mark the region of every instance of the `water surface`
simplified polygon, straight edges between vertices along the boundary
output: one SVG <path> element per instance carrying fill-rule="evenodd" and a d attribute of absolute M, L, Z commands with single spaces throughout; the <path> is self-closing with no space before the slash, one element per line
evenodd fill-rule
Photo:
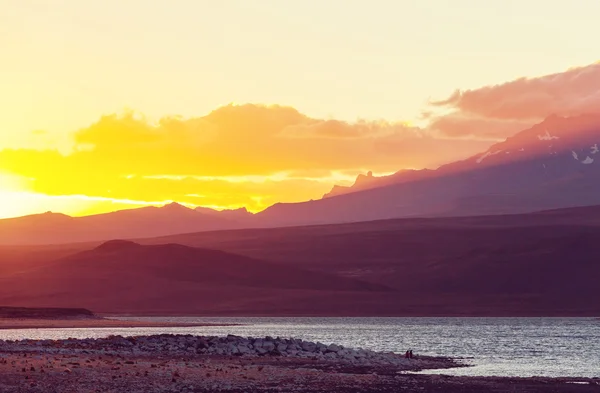
<path fill-rule="evenodd" d="M 403 353 L 410 348 L 417 354 L 455 357 L 474 367 L 439 371 L 444 374 L 454 375 L 501 376 L 557 376 L 600 377 L 600 321 L 592 318 L 210 318 L 185 318 L 134 318 L 162 322 L 236 323 L 242 326 L 167 328 L 120 328 L 0 330 L 0 339 L 47 338 L 77 338 L 104 337 L 112 334 L 129 335 L 142 335 L 163 333 L 209 335 L 223 335 L 295 337 L 329 344 L 333 342 L 347 346 Z"/>

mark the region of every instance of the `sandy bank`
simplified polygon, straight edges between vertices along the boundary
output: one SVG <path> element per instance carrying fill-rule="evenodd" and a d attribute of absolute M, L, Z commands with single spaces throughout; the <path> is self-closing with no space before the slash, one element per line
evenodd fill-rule
<path fill-rule="evenodd" d="M 52 328 L 128 328 L 151 327 L 183 327 L 206 326 L 231 326 L 222 324 L 192 323 L 180 323 L 158 322 L 127 320 L 121 320 L 102 318 L 80 319 L 23 319 L 7 318 L 9 319 L 0 318 L 0 330 L 5 329 L 29 329 Z"/>

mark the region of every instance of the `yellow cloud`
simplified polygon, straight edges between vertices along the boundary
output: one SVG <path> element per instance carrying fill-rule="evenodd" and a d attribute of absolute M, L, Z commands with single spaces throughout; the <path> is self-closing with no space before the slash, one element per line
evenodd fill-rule
<path fill-rule="evenodd" d="M 389 173 L 408 167 L 434 166 L 481 150 L 482 143 L 465 140 L 440 140 L 424 131 L 401 123 L 359 121 L 355 123 L 310 118 L 289 107 L 245 104 L 224 106 L 202 117 L 186 119 L 176 116 L 164 117 L 155 123 L 131 111 L 101 117 L 97 122 L 74 133 L 71 150 L 67 153 L 56 150 L 12 149 L 0 150 L 0 170 L 30 179 L 21 189 L 44 195 L 61 196 L 77 195 L 116 201 L 139 201 L 143 204 L 171 200 L 202 206 L 237 207 L 245 206 L 252 211 L 258 211 L 278 202 L 294 202 L 319 198 L 335 184 L 348 184 L 359 174 L 371 170 L 377 173 Z"/>

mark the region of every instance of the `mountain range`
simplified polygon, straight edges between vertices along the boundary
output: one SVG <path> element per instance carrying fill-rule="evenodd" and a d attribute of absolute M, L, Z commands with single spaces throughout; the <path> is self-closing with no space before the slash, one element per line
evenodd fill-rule
<path fill-rule="evenodd" d="M 600 205 L 523 214 L 460 217 L 412 218 L 314 226 L 201 232 L 131 241 L 117 241 L 38 246 L 0 246 L 0 304 L 22 307 L 49 307 L 88 308 L 95 312 L 146 315 L 228 315 L 431 316 L 455 315 L 483 316 L 600 316 L 599 262 Z"/>
<path fill-rule="evenodd" d="M 83 217 L 50 213 L 0 220 L 0 304 L 21 307 L 85 308 L 102 313 L 173 315 L 315 315 L 342 316 L 459 315 L 600 316 L 599 256 L 600 220 L 600 114 L 566 118 L 554 116 L 476 155 L 432 170 L 407 170 L 385 177 L 362 175 L 352 187 L 336 187 L 320 200 L 289 204 L 277 204 L 255 215 L 243 209 L 220 212 L 204 208 L 192 209 L 176 203 Z"/>
<path fill-rule="evenodd" d="M 205 209 L 195 210 L 176 203 L 172 203 L 161 207 L 151 206 L 102 214 L 79 217 L 71 217 L 63 214 L 49 212 L 41 214 L 9 219 L 0 220 L 0 244 L 44 244 L 81 242 L 108 239 L 148 237 L 179 233 L 226 229 L 242 227 L 242 224 L 235 220 L 235 215 L 229 215 L 225 212 L 222 217 L 214 211 L 207 213 Z"/>
<path fill-rule="evenodd" d="M 271 226 L 365 221 L 401 217 L 425 217 L 520 213 L 559 208 L 600 204 L 600 156 L 597 156 L 600 140 L 600 116 L 591 114 L 567 118 L 551 116 L 536 125 L 492 146 L 484 152 L 464 160 L 444 165 L 435 170 L 406 170 L 387 177 L 359 176 L 354 186 L 345 188 L 336 187 L 321 200 L 292 204 L 276 204 L 257 215 Z"/>
<path fill-rule="evenodd" d="M 600 203 L 600 115 L 589 114 L 575 117 L 550 116 L 540 123 L 492 146 L 488 150 L 463 160 L 444 165 L 434 170 L 402 170 L 387 177 L 376 177 L 371 174 L 360 175 L 352 187 L 335 187 L 321 199 L 298 203 L 278 203 L 257 214 L 250 213 L 244 209 L 220 211 L 204 208 L 191 209 L 175 203 L 160 208 L 149 207 L 83 217 L 71 217 L 55 213 L 48 213 L 17 218 L 0 220 L 0 244 L 49 244 L 107 240 L 118 238 L 130 239 L 192 232 L 247 228 L 260 228 L 355 222 L 407 217 L 434 217 L 524 213 L 558 208 L 595 205 Z"/>

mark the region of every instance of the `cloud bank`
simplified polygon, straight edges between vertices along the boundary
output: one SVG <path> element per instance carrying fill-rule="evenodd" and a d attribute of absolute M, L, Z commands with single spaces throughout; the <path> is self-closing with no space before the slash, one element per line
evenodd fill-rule
<path fill-rule="evenodd" d="M 196 205 L 237 208 L 244 205 L 255 212 L 278 202 L 294 202 L 319 198 L 335 184 L 346 184 L 360 172 L 390 173 L 407 168 L 432 167 L 481 152 L 493 142 L 510 136 L 553 114 L 565 116 L 599 111 L 600 105 L 600 63 L 539 77 L 517 79 L 509 82 L 456 92 L 445 99 L 431 102 L 422 115 L 427 125 L 423 129 L 399 122 L 365 121 L 350 122 L 311 118 L 290 107 L 248 104 L 223 106 L 202 117 L 188 118 L 169 116 L 154 122 L 132 112 L 103 116 L 95 123 L 72 134 L 72 151 L 65 153 L 52 150 L 10 149 L 0 150 L 0 171 L 28 178 L 29 190 L 48 195 L 81 195 L 118 200 L 154 201 L 173 200 Z"/>
<path fill-rule="evenodd" d="M 586 113 L 594 113 L 600 111 L 600 62 L 583 67 L 573 68 L 563 72 L 532 78 L 521 78 L 505 83 L 464 91 L 457 90 L 449 97 L 443 100 L 430 102 L 434 108 L 450 111 L 448 115 L 433 117 L 430 128 L 452 137 L 465 136 L 488 138 L 505 138 L 553 114 L 564 116 L 574 116 Z"/>
<path fill-rule="evenodd" d="M 30 186 L 33 191 L 50 195 L 80 195 L 139 200 L 174 200 L 201 205 L 228 207 L 246 206 L 253 210 L 259 210 L 277 202 L 291 202 L 318 198 L 329 190 L 332 186 L 367 170 L 389 173 L 403 168 L 432 167 L 476 152 L 485 146 L 481 142 L 465 140 L 442 140 L 420 129 L 401 123 L 359 121 L 354 123 L 311 118 L 290 107 L 246 104 L 225 106 L 199 118 L 165 117 L 154 123 L 133 112 L 103 116 L 95 123 L 74 133 L 72 151 L 66 155 L 52 150 L 16 149 L 0 151 L 0 170 L 31 179 Z"/>

